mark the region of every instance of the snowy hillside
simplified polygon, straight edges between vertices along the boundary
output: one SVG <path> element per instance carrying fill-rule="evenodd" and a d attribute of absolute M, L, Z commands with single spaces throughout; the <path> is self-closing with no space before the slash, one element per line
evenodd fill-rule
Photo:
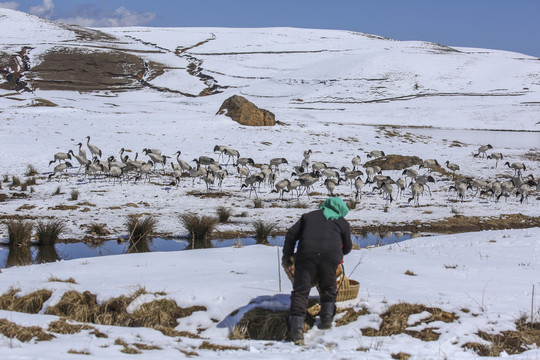
<path fill-rule="evenodd" d="M 45 314 L 46 307 L 54 307 L 67 290 L 89 291 L 100 306 L 113 297 L 128 296 L 143 288 L 147 291 L 129 303 L 130 313 L 153 300 L 172 299 L 179 307 L 206 307 L 180 320 L 174 329 L 184 335 L 168 337 L 152 329 L 99 325 L 76 335 L 56 334 L 55 340 L 25 343 L 0 334 L 0 347 L 7 358 L 75 358 L 86 352 L 90 358 L 123 357 L 121 341 L 159 346 L 144 353 L 147 358 L 170 358 L 198 354 L 207 358 L 285 358 L 293 350 L 295 358 L 354 358 L 364 356 L 385 359 L 402 352 L 417 358 L 469 358 L 479 356 L 464 345 L 485 342 L 478 333 L 514 330 L 517 318 L 538 305 L 531 286 L 538 288 L 537 241 L 540 224 L 539 180 L 540 164 L 540 59 L 521 54 L 483 49 L 455 48 L 424 42 L 402 42 L 366 34 L 341 31 L 276 28 L 250 29 L 208 28 L 111 28 L 89 29 L 52 22 L 12 10 L 0 9 L 0 144 L 0 244 L 10 242 L 6 225 L 9 220 L 37 222 L 59 219 L 67 226 L 60 241 L 103 241 L 88 230 L 95 223 L 108 230 L 107 241 L 127 236 L 127 215 L 152 216 L 157 220 L 156 232 L 161 238 L 188 241 L 188 232 L 178 220 L 186 212 L 214 216 L 221 205 L 231 211 L 231 220 L 217 225 L 213 238 L 235 238 L 253 235 L 255 220 L 276 224 L 276 232 L 283 233 L 305 212 L 316 208 L 329 194 L 323 174 L 306 194 L 271 192 L 278 180 L 296 180 L 306 150 L 311 150 L 307 172 L 319 161 L 345 179 L 353 167 L 352 158 L 360 155 L 363 187 L 357 191 L 350 181 L 340 181 L 333 192 L 351 205 L 348 219 L 357 238 L 367 231 L 383 238 L 385 233 L 455 234 L 408 240 L 391 246 L 356 250 L 345 259 L 348 272 L 360 264 L 351 277 L 361 283 L 359 297 L 343 307 L 370 312 L 343 326 L 322 334 L 315 329 L 307 335 L 311 345 L 302 349 L 283 342 L 228 340 L 229 328 L 224 322 L 241 320 L 231 312 L 251 310 L 251 301 L 271 309 L 287 309 L 290 286 L 282 272 L 283 290 L 277 285 L 276 248 L 263 246 L 112 256 L 2 269 L 0 275 L 0 296 L 16 290 L 19 297 L 44 288 L 52 292 L 39 316 L 0 310 L 0 328 L 9 322 L 46 329 L 58 316 Z M 382 170 L 392 181 L 391 199 L 368 182 L 366 164 L 373 149 L 394 155 L 437 160 L 440 165 L 432 171 L 417 164 L 408 168 L 433 179 L 415 202 L 410 186 L 398 192 L 397 180 L 412 181 L 400 170 Z M 453 320 L 428 322 L 425 313 L 412 314 L 409 326 L 419 331 L 434 327 L 441 340 L 424 342 L 407 334 L 368 336 L 364 334 L 381 324 L 381 314 L 400 301 L 439 308 Z M 90 160 L 92 143 L 102 149 L 101 162 L 110 166 L 107 158 L 150 161 L 143 149 L 158 149 L 167 156 L 165 165 L 158 164 L 147 174 L 134 169 L 119 177 L 104 169 L 88 174 L 75 158 L 79 145 Z M 236 94 L 275 114 L 278 124 L 268 127 L 246 127 L 217 112 L 224 100 Z M 257 173 L 274 158 L 288 159 L 272 176 L 267 176 L 254 195 L 232 160 L 213 152 L 215 145 L 225 145 L 254 160 L 249 174 Z M 199 156 L 212 156 L 226 172 L 222 183 L 187 171 L 176 179 L 171 165 L 182 159 L 195 169 Z M 54 173 L 56 153 L 72 151 L 71 166 L 63 173 Z M 459 177 L 469 181 L 461 199 L 452 187 Z M 204 348 L 205 341 L 233 348 L 215 352 Z M 538 358 L 538 348 L 533 346 L 522 358 Z M 511 164 L 524 163 L 520 178 Z M 0 246 L 0 261 L 6 258 L 7 246 Z M 497 189 L 495 184 L 512 183 L 508 190 Z M 444 163 L 460 165 L 455 174 Z M 491 144 L 486 153 L 479 153 L 480 145 Z M 502 153 L 500 162 L 490 157 Z"/>

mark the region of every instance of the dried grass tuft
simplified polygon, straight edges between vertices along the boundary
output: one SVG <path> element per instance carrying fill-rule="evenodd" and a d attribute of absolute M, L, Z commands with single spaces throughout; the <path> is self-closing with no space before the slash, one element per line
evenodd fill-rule
<path fill-rule="evenodd" d="M 12 178 L 12 182 L 10 186 L 11 187 L 17 187 L 21 185 L 22 184 L 20 179 L 18 177 L 14 176 Z"/>
<path fill-rule="evenodd" d="M 211 247 L 211 244 L 209 240 L 211 234 L 214 230 L 217 224 L 217 219 L 213 217 L 202 215 L 202 216 L 189 212 L 180 215 L 180 220 L 181 224 L 185 227 L 189 234 L 190 239 L 195 243 L 191 244 L 196 248 L 204 248 Z"/>
<path fill-rule="evenodd" d="M 173 330 L 178 324 L 177 319 L 189 316 L 194 312 L 199 311 L 206 311 L 206 308 L 202 306 L 194 306 L 187 308 L 178 307 L 174 301 L 166 299 L 157 300 L 152 302 L 141 305 L 137 310 L 130 314 L 126 310 L 130 303 L 138 296 L 139 291 L 129 297 L 123 296 L 110 299 L 100 306 L 96 301 L 96 296 L 87 291 L 82 294 L 74 291 L 70 291 L 65 293 L 59 303 L 47 309 L 45 314 L 55 315 L 79 322 L 93 323 L 101 325 L 106 325 L 130 327 L 147 327 L 159 329 L 161 331 L 165 329 Z"/>
<path fill-rule="evenodd" d="M 146 217 L 142 219 L 135 215 L 129 215 L 127 219 L 126 224 L 130 236 L 129 240 L 135 244 L 140 241 L 144 241 L 148 239 L 155 231 L 157 224 L 157 220 L 151 215 Z"/>
<path fill-rule="evenodd" d="M 41 310 L 43 305 L 51 296 L 52 292 L 48 290 L 39 290 L 29 294 L 21 297 L 17 297 L 16 294 L 18 291 L 14 290 L 10 290 L 7 294 L 3 294 L 0 298 L 0 309 L 9 311 L 24 312 L 22 313 L 37 314 Z"/>
<path fill-rule="evenodd" d="M 70 199 L 73 201 L 77 201 L 79 197 L 80 193 L 77 189 L 73 189 L 70 194 Z"/>
<path fill-rule="evenodd" d="M 67 279 L 62 279 L 54 276 L 50 276 L 48 280 L 48 282 L 61 282 L 68 283 L 77 284 L 77 283 L 73 277 L 71 277 Z"/>
<path fill-rule="evenodd" d="M 17 246 L 17 247 L 30 245 L 30 240 L 33 228 L 33 224 L 29 221 L 17 220 L 9 220 L 7 224 L 8 235 L 9 239 L 9 245 L 12 247 Z"/>
<path fill-rule="evenodd" d="M 207 341 L 203 341 L 201 345 L 200 344 L 199 349 L 203 350 L 222 351 L 228 351 L 230 350 L 235 351 L 242 350 L 246 351 L 249 349 L 246 347 L 241 347 L 233 346 L 221 345 L 213 344 Z"/>
<path fill-rule="evenodd" d="M 527 322 L 526 317 L 522 317 L 516 321 L 516 331 L 503 331 L 497 334 L 490 334 L 486 332 L 480 331 L 477 334 L 480 338 L 490 343 L 489 344 L 481 343 L 468 343 L 464 345 L 464 347 L 475 351 L 479 356 L 492 357 L 499 357 L 503 351 L 510 355 L 519 354 L 531 349 L 531 346 L 540 344 L 540 322 L 533 323 Z"/>
<path fill-rule="evenodd" d="M 15 338 L 22 342 L 28 342 L 36 337 L 36 341 L 49 341 L 55 337 L 54 335 L 47 333 L 41 328 L 37 326 L 26 327 L 18 325 L 9 321 L 5 319 L 0 319 L 0 334 L 1 334 L 11 339 Z"/>
<path fill-rule="evenodd" d="M 435 341 L 439 339 L 439 334 L 435 333 L 432 328 L 426 328 L 421 331 L 414 331 L 406 330 L 406 328 L 424 323 L 426 324 L 437 321 L 452 322 L 459 318 L 453 313 L 445 312 L 439 308 L 429 307 L 419 304 L 400 303 L 391 306 L 385 313 L 381 314 L 382 321 L 379 330 L 368 328 L 362 329 L 362 334 L 368 336 L 389 336 L 399 334 L 406 334 L 424 341 Z M 421 313 L 425 311 L 431 313 L 432 315 L 416 324 L 409 325 L 408 320 L 411 315 Z"/>
<path fill-rule="evenodd" d="M 28 164 L 27 167 L 27 169 L 25 173 L 25 176 L 29 177 L 34 176 L 38 174 L 40 174 L 39 173 L 33 164 Z"/>
<path fill-rule="evenodd" d="M 65 319 L 59 319 L 61 320 L 54 321 L 49 324 L 47 331 L 56 333 L 61 334 L 75 334 L 80 332 L 84 330 L 94 330 L 95 328 L 87 324 L 72 324 L 68 323 Z"/>
<path fill-rule="evenodd" d="M 254 208 L 263 208 L 263 201 L 260 199 L 255 199 L 254 198 L 253 203 Z"/>
<path fill-rule="evenodd" d="M 40 220 L 36 228 L 36 233 L 38 240 L 38 245 L 53 245 L 58 241 L 59 237 L 67 228 L 64 221 L 58 219 L 56 220 L 50 220 L 46 222 Z"/>
<path fill-rule="evenodd" d="M 338 327 L 343 326 L 355 321 L 361 316 L 369 314 L 369 311 L 365 308 L 359 309 L 361 310 L 356 311 L 352 308 L 348 308 L 338 312 L 339 313 L 345 312 L 345 314 L 344 315 L 339 317 L 340 318 L 336 320 L 336 327 Z"/>
<path fill-rule="evenodd" d="M 221 206 L 217 208 L 217 212 L 218 218 L 220 223 L 227 223 L 231 217 L 232 211 L 230 208 L 226 208 L 226 207 Z"/>
<path fill-rule="evenodd" d="M 268 244 L 268 237 L 271 236 L 277 225 L 275 222 L 266 222 L 262 220 L 259 219 L 252 222 L 255 233 L 255 237 L 256 239 L 258 244 Z"/>
<path fill-rule="evenodd" d="M 279 311 L 261 308 L 254 308 L 245 314 L 235 327 L 231 331 L 229 338 L 235 340 L 241 339 L 264 340 L 268 340 L 279 341 L 288 340 L 289 334 L 287 323 L 288 311 Z M 315 319 L 308 313 L 306 316 L 306 321 L 304 325 L 305 330 L 313 326 Z"/>
<path fill-rule="evenodd" d="M 106 236 L 110 235 L 110 231 L 108 230 L 107 229 L 105 224 L 100 224 L 93 222 L 88 227 L 88 228 L 87 232 L 92 235 L 99 236 Z"/>

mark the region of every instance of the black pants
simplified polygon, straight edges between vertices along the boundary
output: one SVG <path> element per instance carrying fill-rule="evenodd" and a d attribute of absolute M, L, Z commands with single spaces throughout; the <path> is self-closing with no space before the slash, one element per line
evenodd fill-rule
<path fill-rule="evenodd" d="M 325 255 L 320 253 L 314 253 L 296 257 L 293 289 L 291 296 L 290 316 L 305 316 L 308 304 L 308 299 L 310 291 L 314 284 L 318 275 L 320 302 L 335 302 L 337 290 L 336 283 L 336 271 L 339 264 L 325 259 Z"/>

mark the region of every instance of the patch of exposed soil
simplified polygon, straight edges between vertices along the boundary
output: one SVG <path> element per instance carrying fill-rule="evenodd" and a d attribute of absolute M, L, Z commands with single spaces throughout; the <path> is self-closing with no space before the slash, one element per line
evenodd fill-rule
<path fill-rule="evenodd" d="M 383 232 L 400 232 L 450 234 L 457 233 L 482 231 L 487 230 L 521 229 L 525 228 L 540 227 L 540 217 L 532 217 L 519 214 L 504 214 L 499 217 L 483 217 L 477 216 L 469 217 L 458 215 L 440 220 L 429 222 L 424 222 L 420 220 L 414 220 L 408 224 L 369 225 L 361 227 L 352 227 L 351 232 L 356 233 Z"/>
<path fill-rule="evenodd" d="M 45 90 L 97 91 L 116 89 L 130 89 L 143 87 L 140 82 L 145 71 L 145 63 L 140 57 L 120 51 L 84 51 L 67 47 L 57 47 L 45 54 L 40 64 L 25 72 L 26 77 L 33 87 Z"/>

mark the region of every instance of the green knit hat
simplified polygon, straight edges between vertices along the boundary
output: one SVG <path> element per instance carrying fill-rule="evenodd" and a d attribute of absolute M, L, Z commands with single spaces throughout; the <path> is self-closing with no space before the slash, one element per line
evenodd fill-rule
<path fill-rule="evenodd" d="M 323 214 L 327 220 L 334 220 L 339 218 L 344 217 L 348 214 L 349 210 L 347 206 L 344 202 L 340 197 L 331 197 L 326 200 L 320 208 L 323 212 Z"/>

